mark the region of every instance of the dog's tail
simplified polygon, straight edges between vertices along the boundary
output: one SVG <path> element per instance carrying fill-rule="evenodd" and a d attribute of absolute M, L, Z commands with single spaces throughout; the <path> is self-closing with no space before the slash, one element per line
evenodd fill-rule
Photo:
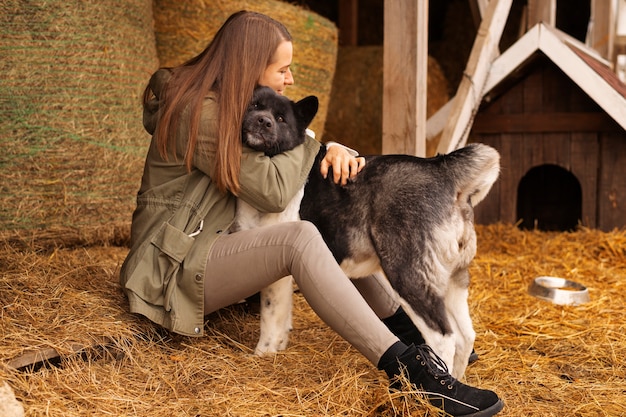
<path fill-rule="evenodd" d="M 456 184 L 458 192 L 458 200 L 463 201 L 469 201 L 472 206 L 476 206 L 479 202 L 483 200 L 499 176 L 500 166 L 499 162 L 500 158 L 499 153 L 493 148 L 487 145 L 478 143 L 472 143 L 463 148 L 458 149 L 445 156 L 445 169 L 452 174 Z"/>

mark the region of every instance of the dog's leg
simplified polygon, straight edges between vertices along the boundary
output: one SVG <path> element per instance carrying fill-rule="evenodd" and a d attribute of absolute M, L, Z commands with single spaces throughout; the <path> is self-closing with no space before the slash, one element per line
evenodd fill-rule
<path fill-rule="evenodd" d="M 411 306 L 402 297 L 400 300 L 403 308 L 421 333 L 425 341 L 442 360 L 446 364 L 449 373 L 456 377 L 454 368 L 455 346 L 455 339 L 453 333 L 444 334 L 434 329 L 430 326 L 426 324 L 425 320 L 417 314 L 415 312 Z"/>
<path fill-rule="evenodd" d="M 394 242 L 395 236 L 377 236 L 377 248 L 394 248 L 393 252 L 379 250 L 381 261 L 385 274 L 396 291 L 401 297 L 402 306 L 421 333 L 425 341 L 442 360 L 448 368 L 448 372 L 455 377 L 454 363 L 456 344 L 454 330 L 446 306 L 446 298 L 450 282 L 449 253 L 454 251 L 454 246 L 449 241 L 456 243 L 445 228 L 425 236 L 410 235 L 412 241 L 406 242 L 400 247 Z"/>
<path fill-rule="evenodd" d="M 470 315 L 468 303 L 468 291 L 470 280 L 468 268 L 476 253 L 476 236 L 473 224 L 473 209 L 465 200 L 457 200 L 456 221 L 451 222 L 457 226 L 458 254 L 452 258 L 451 273 L 445 297 L 446 310 L 455 336 L 456 348 L 454 360 L 454 376 L 458 379 L 463 375 L 468 363 L 472 350 L 475 337 L 475 333 Z M 453 266 L 455 259 L 457 265 Z"/>
<path fill-rule="evenodd" d="M 442 263 L 437 255 L 442 251 L 437 242 L 431 235 L 429 241 L 418 236 L 409 236 L 418 241 L 409 241 L 400 246 L 396 244 L 398 234 L 387 233 L 394 228 L 387 224 L 387 228 L 374 230 L 372 234 L 375 247 L 379 248 L 377 252 L 385 275 L 398 295 L 400 303 L 407 314 L 418 329 L 426 342 L 447 366 L 449 372 L 454 375 L 455 340 L 452 326 L 447 312 L 445 299 L 450 275 L 447 265 Z M 450 239 L 444 234 L 445 242 Z M 393 248 L 393 250 L 385 250 L 381 248 Z M 342 266 L 347 262 L 343 261 Z"/>
<path fill-rule="evenodd" d="M 464 269 L 452 277 L 446 299 L 446 309 L 448 313 L 455 337 L 455 342 L 456 346 L 454 358 L 454 372 L 453 376 L 458 379 L 463 375 L 467 366 L 472 350 L 475 339 L 475 333 L 470 315 L 468 303 L 468 288 L 465 284 L 467 281 L 468 271 Z"/>
<path fill-rule="evenodd" d="M 261 291 L 260 322 L 260 336 L 259 341 L 255 349 L 255 354 L 261 356 L 267 353 L 275 353 L 285 349 L 288 343 L 289 333 L 292 327 L 293 284 L 291 276 L 287 276 L 275 282 Z"/>

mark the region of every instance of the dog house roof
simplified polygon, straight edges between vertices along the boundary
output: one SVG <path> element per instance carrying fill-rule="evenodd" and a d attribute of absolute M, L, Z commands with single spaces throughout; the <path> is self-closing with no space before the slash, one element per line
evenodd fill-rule
<path fill-rule="evenodd" d="M 483 91 L 482 97 L 494 94 L 504 81 L 520 73 L 536 54 L 542 53 L 546 56 L 593 100 L 617 123 L 626 130 L 626 86 L 609 67 L 608 62 L 601 57 L 592 49 L 561 31 L 544 23 L 539 23 L 528 31 L 509 48 L 492 62 Z M 427 131 L 427 138 L 433 137 L 441 131 L 441 120 L 446 119 L 450 110 L 452 99 L 428 120 Z"/>
<path fill-rule="evenodd" d="M 542 52 L 623 128 L 626 129 L 626 85 L 621 82 L 605 61 L 593 50 L 561 31 L 545 24 L 539 23 L 530 30 L 493 62 L 487 79 L 483 96 L 488 93 L 501 82 L 521 67 L 538 52 Z"/>

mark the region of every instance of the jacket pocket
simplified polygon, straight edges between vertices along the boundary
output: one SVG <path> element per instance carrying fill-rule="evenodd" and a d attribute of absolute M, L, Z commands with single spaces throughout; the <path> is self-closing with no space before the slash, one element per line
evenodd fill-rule
<path fill-rule="evenodd" d="M 163 306 L 166 311 L 171 311 L 171 306 L 172 296 L 178 284 L 178 280 L 183 271 L 182 266 L 186 256 L 192 246 L 195 239 L 170 224 L 166 222 L 161 227 L 159 231 L 150 242 L 158 249 L 154 265 L 156 275 L 162 279 L 162 286 Z"/>

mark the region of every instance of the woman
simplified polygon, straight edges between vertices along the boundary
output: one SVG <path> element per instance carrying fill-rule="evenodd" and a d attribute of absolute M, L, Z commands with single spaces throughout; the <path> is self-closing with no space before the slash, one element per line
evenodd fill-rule
<path fill-rule="evenodd" d="M 321 144 L 310 137 L 301 146 L 270 158 L 242 145 L 240 132 L 244 111 L 256 85 L 269 86 L 281 95 L 294 81 L 290 69 L 293 39 L 283 25 L 262 14 L 243 11 L 230 16 L 205 50 L 180 67 L 160 70 L 153 75 L 144 93 L 144 126 L 153 136 L 146 160 L 131 231 L 132 247 L 121 271 L 121 283 L 128 297 L 131 311 L 141 314 L 172 331 L 187 335 L 203 335 L 203 316 L 250 296 L 285 275 L 292 275 L 304 297 L 319 317 L 393 380 L 405 370 L 410 381 L 423 390 L 431 402 L 452 415 L 492 416 L 502 409 L 502 403 L 495 393 L 464 385 L 451 377 L 439 359 L 426 345 L 407 344 L 424 340 L 414 326 L 407 330 L 406 318 L 383 278 L 371 277 L 357 282 L 360 292 L 340 269 L 315 226 L 303 220 L 228 234 L 224 233 L 234 219 L 236 199 L 240 198 L 261 211 L 281 212 L 306 179 Z M 364 166 L 364 160 L 354 156 L 343 146 L 330 146 L 321 168 L 324 176 L 332 169 L 334 181 L 344 184 Z M 404 343 L 390 329 L 401 335 Z"/>

